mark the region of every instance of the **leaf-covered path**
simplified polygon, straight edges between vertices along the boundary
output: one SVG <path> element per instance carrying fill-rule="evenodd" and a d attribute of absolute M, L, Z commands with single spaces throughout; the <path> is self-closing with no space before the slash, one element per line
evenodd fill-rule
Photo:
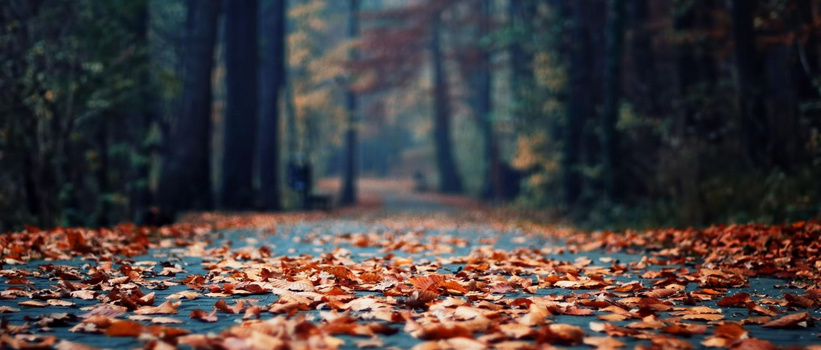
<path fill-rule="evenodd" d="M 487 209 L 464 209 L 466 201 L 430 196 L 392 196 L 381 193 L 381 206 L 334 214 L 233 215 L 205 215 L 190 219 L 189 223 L 159 230 L 142 230 L 127 226 L 108 231 L 75 230 L 29 231 L 4 236 L 3 292 L 0 307 L 4 319 L 2 341 L 9 348 L 36 346 L 72 349 L 79 343 L 101 348 L 174 347 L 257 349 L 289 346 L 293 348 L 515 348 L 553 346 L 571 348 L 714 348 L 767 349 L 790 345 L 816 349 L 821 340 L 819 274 L 818 225 L 809 223 L 779 228 L 743 227 L 648 233 L 586 235 L 525 222 L 510 222 Z"/>

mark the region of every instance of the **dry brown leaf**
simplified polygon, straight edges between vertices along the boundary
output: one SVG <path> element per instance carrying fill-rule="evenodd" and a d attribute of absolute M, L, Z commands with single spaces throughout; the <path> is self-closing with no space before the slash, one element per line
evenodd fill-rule
<path fill-rule="evenodd" d="M 196 292 L 190 291 L 182 291 L 167 296 L 166 299 L 171 300 L 178 300 L 182 299 L 193 300 L 198 298 L 202 295 L 201 294 Z"/>
<path fill-rule="evenodd" d="M 600 350 L 605 350 L 622 348 L 626 346 L 625 343 L 617 339 L 610 337 L 584 337 L 582 342 L 586 345 L 594 347 Z"/>
<path fill-rule="evenodd" d="M 775 345 L 768 341 L 757 339 L 745 339 L 734 343 L 730 345 L 730 349 L 735 350 L 778 350 L 782 348 Z"/>
<path fill-rule="evenodd" d="M 124 320 L 120 320 L 112 323 L 109 327 L 107 327 L 104 334 L 111 337 L 136 337 L 143 333 L 145 327 L 141 324 L 136 322 Z"/>
<path fill-rule="evenodd" d="M 686 320 L 709 321 L 715 321 L 722 320 L 725 316 L 721 314 L 689 314 L 681 317 L 681 318 Z"/>
<path fill-rule="evenodd" d="M 18 305 L 22 306 L 31 307 L 45 307 L 49 305 L 46 303 L 34 300 L 28 300 L 26 301 L 18 302 Z"/>
<path fill-rule="evenodd" d="M 207 313 L 207 312 L 197 308 L 197 309 L 192 310 L 190 314 L 190 318 L 196 320 L 204 322 L 209 322 L 209 323 L 218 321 L 218 317 L 216 315 L 216 310 L 212 311 L 211 313 Z"/>
<path fill-rule="evenodd" d="M 180 302 L 175 302 L 167 301 L 156 307 L 148 306 L 144 306 L 140 307 L 134 311 L 135 314 L 140 315 L 168 314 L 177 314 L 178 312 L 177 308 L 180 304 Z"/>
<path fill-rule="evenodd" d="M 808 312 L 802 312 L 804 313 L 791 314 L 771 321 L 762 325 L 762 327 L 769 328 L 806 328 L 811 321 Z"/>

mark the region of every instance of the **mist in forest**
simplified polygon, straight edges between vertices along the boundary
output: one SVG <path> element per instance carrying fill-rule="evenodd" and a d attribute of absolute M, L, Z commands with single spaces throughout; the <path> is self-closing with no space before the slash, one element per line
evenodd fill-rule
<path fill-rule="evenodd" d="M 33 226 L 106 226 L 126 222 L 158 226 L 188 212 L 312 210 L 354 206 L 362 201 L 367 180 L 404 181 L 408 188 L 385 186 L 380 191 L 409 196 L 432 193 L 473 198 L 495 207 L 543 214 L 547 218 L 593 228 L 748 222 L 776 223 L 820 217 L 821 199 L 821 0 L 660 1 L 656 0 L 4 0 L 0 8 L 0 232 Z"/>

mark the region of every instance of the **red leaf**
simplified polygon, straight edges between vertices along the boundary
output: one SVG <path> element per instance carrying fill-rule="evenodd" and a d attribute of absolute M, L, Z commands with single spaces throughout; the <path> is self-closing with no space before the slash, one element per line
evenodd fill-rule
<path fill-rule="evenodd" d="M 139 323 L 131 321 L 124 320 L 112 323 L 105 331 L 105 335 L 111 337 L 136 337 L 140 335 L 146 329 L 143 325 Z"/>
<path fill-rule="evenodd" d="M 729 307 L 746 307 L 747 303 L 751 301 L 750 296 L 747 292 L 742 292 L 731 296 L 725 297 L 718 301 L 718 306 Z"/>

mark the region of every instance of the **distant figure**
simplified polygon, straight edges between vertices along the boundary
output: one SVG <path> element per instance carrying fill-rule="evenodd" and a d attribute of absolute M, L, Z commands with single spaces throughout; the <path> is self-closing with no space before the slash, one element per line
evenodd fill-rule
<path fill-rule="evenodd" d="M 423 172 L 422 172 L 418 170 L 413 173 L 414 186 L 414 191 L 419 192 L 423 192 L 427 191 L 427 187 L 426 178 Z"/>
<path fill-rule="evenodd" d="M 309 209 L 309 196 L 312 190 L 312 170 L 310 164 L 305 158 L 304 154 L 298 153 L 291 158 L 288 163 L 288 182 L 289 186 L 300 195 L 302 207 L 304 209 Z"/>
<path fill-rule="evenodd" d="M 175 222 L 175 214 L 173 211 L 156 206 L 152 206 L 145 211 L 141 213 L 139 218 L 137 219 L 137 223 L 141 225 L 149 226 L 154 227 L 158 227 L 170 225 Z"/>

